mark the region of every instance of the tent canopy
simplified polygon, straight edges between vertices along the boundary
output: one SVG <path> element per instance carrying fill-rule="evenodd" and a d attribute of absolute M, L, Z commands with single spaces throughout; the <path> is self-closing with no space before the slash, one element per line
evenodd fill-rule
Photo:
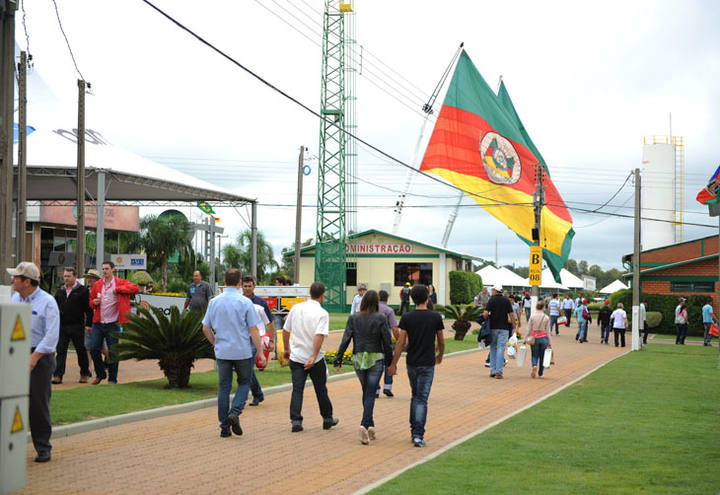
<path fill-rule="evenodd" d="M 611 294 L 619 290 L 628 289 L 628 286 L 619 280 L 616 280 L 611 283 L 605 287 L 597 291 L 602 294 Z"/>
<path fill-rule="evenodd" d="M 528 287 L 527 281 L 510 270 L 506 267 L 496 268 L 490 264 L 475 272 L 482 277 L 483 285 L 487 287 L 488 286 L 500 285 L 504 287 Z"/>

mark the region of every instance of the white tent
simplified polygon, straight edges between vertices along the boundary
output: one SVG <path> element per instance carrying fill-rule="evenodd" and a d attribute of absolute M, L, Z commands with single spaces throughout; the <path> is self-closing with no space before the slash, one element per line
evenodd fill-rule
<path fill-rule="evenodd" d="M 560 273 L 562 286 L 563 285 L 571 289 L 584 289 L 584 281 L 567 270 L 563 268 Z M 549 272 L 549 269 L 546 270 Z"/>
<path fill-rule="evenodd" d="M 569 289 L 566 285 L 557 283 L 555 280 L 553 275 L 549 268 L 547 268 L 542 271 L 541 278 L 541 282 L 540 287 L 544 289 L 569 290 Z M 527 285 L 529 286 L 529 282 L 526 281 L 529 279 L 525 279 Z M 561 280 L 562 278 L 562 271 L 561 273 Z"/>
<path fill-rule="evenodd" d="M 476 272 L 482 277 L 483 285 L 487 287 L 495 285 L 500 285 L 504 287 L 514 287 L 519 288 L 528 286 L 527 281 L 510 270 L 506 267 L 496 268 L 492 265 L 488 265 Z"/>
<path fill-rule="evenodd" d="M 628 289 L 628 286 L 619 280 L 616 280 L 611 283 L 605 287 L 597 291 L 602 294 L 611 294 L 619 290 Z"/>

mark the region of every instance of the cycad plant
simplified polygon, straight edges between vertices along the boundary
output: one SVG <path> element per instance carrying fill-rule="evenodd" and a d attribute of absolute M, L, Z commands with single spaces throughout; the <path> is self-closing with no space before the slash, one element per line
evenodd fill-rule
<path fill-rule="evenodd" d="M 214 358 L 214 350 L 202 331 L 203 312 L 191 311 L 180 312 L 177 307 L 171 307 L 169 320 L 165 315 L 162 309 L 150 306 L 150 311 L 143 307 L 138 307 L 138 314 L 129 315 L 129 322 L 124 324 L 120 342 L 116 347 L 119 360 L 135 359 L 140 360 L 156 359 L 168 380 L 167 388 L 189 388 L 190 373 L 196 359 Z"/>
<path fill-rule="evenodd" d="M 468 303 L 467 305 L 437 305 L 435 309 L 443 314 L 448 318 L 455 320 L 452 325 L 455 335 L 454 339 L 457 340 L 462 341 L 470 328 L 472 323 L 482 312 L 481 308 Z"/>

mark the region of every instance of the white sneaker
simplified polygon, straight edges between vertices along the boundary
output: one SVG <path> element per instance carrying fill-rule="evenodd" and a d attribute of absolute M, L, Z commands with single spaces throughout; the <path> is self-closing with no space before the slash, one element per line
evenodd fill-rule
<path fill-rule="evenodd" d="M 374 441 L 376 438 L 376 434 L 375 427 L 368 427 L 367 430 L 369 440 Z"/>
<path fill-rule="evenodd" d="M 361 426 L 360 427 L 359 434 L 360 440 L 363 445 L 365 445 L 369 444 L 369 435 L 368 431 L 365 427 Z"/>

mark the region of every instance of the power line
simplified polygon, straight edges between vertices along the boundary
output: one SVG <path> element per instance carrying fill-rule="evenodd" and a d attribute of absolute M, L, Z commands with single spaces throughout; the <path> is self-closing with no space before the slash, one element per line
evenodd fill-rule
<path fill-rule="evenodd" d="M 323 116 L 319 113 L 289 94 L 275 86 L 265 79 L 251 70 L 241 63 L 212 44 L 168 14 L 148 0 L 141 0 L 178 27 L 189 34 L 203 44 L 246 72 L 263 84 L 318 118 L 325 120 Z M 339 131 L 361 143 L 371 148 L 397 164 L 426 177 L 438 183 L 473 196 L 492 201 L 496 201 L 496 204 L 505 205 L 509 205 L 510 203 L 489 198 L 483 196 L 463 189 L 432 175 L 417 169 L 357 136 L 343 128 L 338 126 L 334 121 L 327 120 L 327 123 L 336 127 Z"/>
<path fill-rule="evenodd" d="M 60 30 L 64 38 L 66 43 L 74 66 L 81 80 L 86 81 L 79 69 L 72 49 L 70 43 L 64 30 L 60 16 L 59 11 L 56 0 L 52 0 L 55 10 Z"/>

